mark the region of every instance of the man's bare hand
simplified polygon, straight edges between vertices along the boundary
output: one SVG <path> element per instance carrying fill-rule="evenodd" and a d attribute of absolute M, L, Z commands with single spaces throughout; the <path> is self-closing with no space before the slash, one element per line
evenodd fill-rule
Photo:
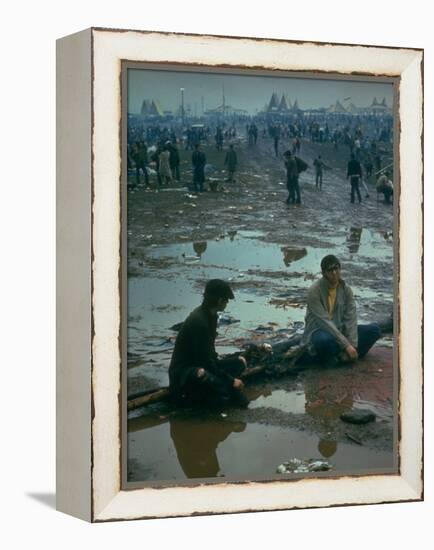
<path fill-rule="evenodd" d="M 358 353 L 356 349 L 350 343 L 345 349 L 345 351 L 351 361 L 354 361 L 358 359 Z"/>
<path fill-rule="evenodd" d="M 197 371 L 197 377 L 199 378 L 203 378 L 205 375 L 205 369 L 201 368 L 200 367 Z"/>
<path fill-rule="evenodd" d="M 241 390 L 244 388 L 244 384 L 241 379 L 235 378 L 233 382 L 233 388 L 237 390 Z"/>

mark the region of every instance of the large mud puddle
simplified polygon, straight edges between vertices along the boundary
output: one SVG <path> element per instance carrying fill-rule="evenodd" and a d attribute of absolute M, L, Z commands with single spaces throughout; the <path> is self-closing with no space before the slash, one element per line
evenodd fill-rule
<path fill-rule="evenodd" d="M 351 255 L 357 255 L 357 261 L 371 261 L 375 257 L 391 262 L 393 250 L 391 239 L 385 239 L 383 233 L 345 228 L 334 237 L 322 241 L 325 248 L 284 245 L 262 241 L 264 233 L 256 231 L 228 232 L 211 241 L 200 241 L 160 246 L 150 246 L 144 261 L 140 262 L 141 276 L 130 277 L 128 284 L 128 337 L 130 394 L 137 389 L 168 385 L 167 368 L 177 331 L 170 328 L 183 321 L 190 311 L 200 303 L 202 289 L 205 281 L 212 278 L 221 278 L 230 281 L 236 296 L 221 319 L 217 344 L 220 353 L 228 353 L 239 349 L 241 341 L 260 335 L 282 339 L 302 330 L 306 291 L 319 274 L 318 267 L 327 247 L 351 249 Z M 392 287 L 388 293 L 369 286 L 369 282 L 363 286 L 352 285 L 359 308 L 359 319 L 371 315 L 376 302 L 381 302 L 381 308 L 392 304 Z"/>

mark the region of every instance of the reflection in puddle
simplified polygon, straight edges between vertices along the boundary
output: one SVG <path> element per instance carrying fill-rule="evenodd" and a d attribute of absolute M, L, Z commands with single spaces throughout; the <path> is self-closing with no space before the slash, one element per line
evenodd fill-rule
<path fill-rule="evenodd" d="M 283 253 L 283 260 L 286 267 L 287 267 L 293 262 L 295 262 L 299 260 L 307 255 L 307 251 L 306 248 L 302 248 L 298 249 L 294 248 L 282 247 L 281 249 Z"/>
<path fill-rule="evenodd" d="M 190 418 L 164 420 L 147 429 L 139 428 L 139 419 L 129 421 L 128 447 L 128 481 L 176 480 L 196 478 L 225 477 L 235 479 L 263 478 L 275 476 L 278 465 L 292 458 L 332 458 L 333 469 L 341 474 L 352 471 L 371 471 L 376 469 L 393 467 L 393 456 L 391 452 L 373 450 L 348 443 L 341 443 L 292 429 L 255 423 L 234 422 L 221 419 L 195 420 Z"/>
<path fill-rule="evenodd" d="M 215 477 L 219 475 L 220 471 L 219 462 L 217 456 L 217 448 L 232 432 L 239 433 L 244 431 L 246 427 L 246 423 L 242 422 L 215 422 L 211 428 L 208 422 L 202 422 L 196 418 L 193 422 L 189 419 L 174 418 L 170 420 L 170 436 L 175 447 L 179 463 L 184 473 L 187 478 L 198 478 Z"/>
<path fill-rule="evenodd" d="M 359 251 L 361 238 L 363 229 L 355 227 L 351 227 L 350 230 L 350 234 L 349 234 L 347 243 L 348 249 L 350 253 L 356 253 Z"/>

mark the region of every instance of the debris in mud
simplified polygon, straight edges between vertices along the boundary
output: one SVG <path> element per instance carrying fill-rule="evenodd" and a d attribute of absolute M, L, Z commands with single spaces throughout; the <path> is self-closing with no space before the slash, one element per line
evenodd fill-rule
<path fill-rule="evenodd" d="M 276 472 L 280 474 L 297 473 L 305 473 L 323 471 L 328 471 L 334 467 L 326 460 L 318 459 L 302 459 L 295 458 L 283 463 L 278 466 Z"/>
<path fill-rule="evenodd" d="M 235 318 L 228 314 L 223 314 L 219 316 L 218 321 L 218 325 L 228 325 L 241 322 L 240 321 L 240 320 Z"/>
<path fill-rule="evenodd" d="M 200 261 L 200 257 L 195 255 L 196 256 L 187 255 L 184 253 L 181 254 L 181 255 L 186 263 L 197 263 Z"/>
<path fill-rule="evenodd" d="M 282 309 L 291 308 L 304 308 L 306 304 L 295 303 L 297 302 L 291 302 L 290 300 L 278 299 L 274 298 L 269 301 L 269 304 L 274 306 L 277 308 L 284 308 Z"/>
<path fill-rule="evenodd" d="M 262 325 L 258 325 L 254 330 L 254 332 L 267 332 L 272 331 L 274 330 L 272 326 Z"/>
<path fill-rule="evenodd" d="M 340 418 L 345 422 L 355 424 L 364 424 L 375 421 L 376 417 L 375 413 L 367 409 L 355 409 L 341 414 Z"/>
<path fill-rule="evenodd" d="M 356 443 L 357 444 L 362 446 L 363 444 L 361 440 L 360 440 L 356 437 L 349 433 L 345 432 L 345 436 L 350 440 Z"/>

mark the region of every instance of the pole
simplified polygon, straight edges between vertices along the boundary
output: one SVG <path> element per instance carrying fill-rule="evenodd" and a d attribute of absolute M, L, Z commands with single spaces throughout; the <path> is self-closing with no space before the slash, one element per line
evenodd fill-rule
<path fill-rule="evenodd" d="M 184 104 L 184 88 L 180 88 L 181 94 L 181 112 L 182 122 L 182 126 L 184 126 L 185 119 Z"/>

